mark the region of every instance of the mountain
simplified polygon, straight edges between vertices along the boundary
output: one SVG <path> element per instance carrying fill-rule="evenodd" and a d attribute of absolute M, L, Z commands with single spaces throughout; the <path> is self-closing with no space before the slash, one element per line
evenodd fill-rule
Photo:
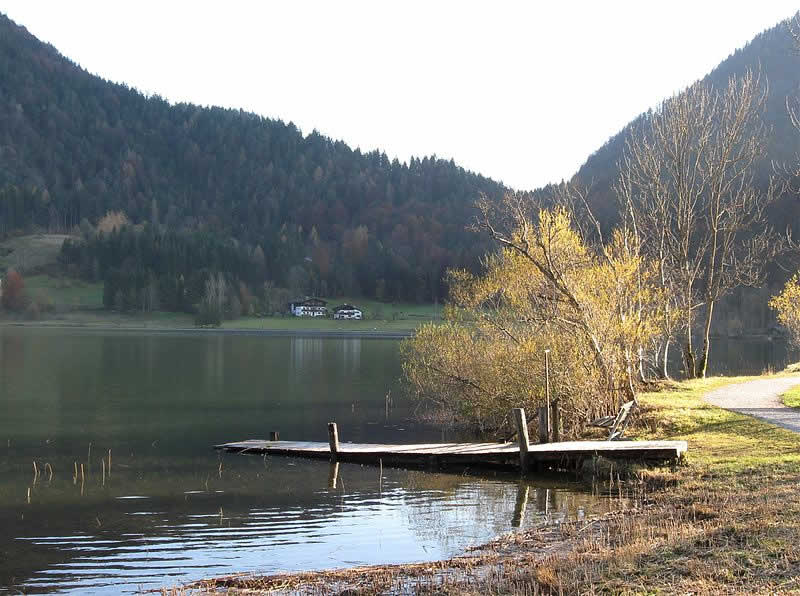
<path fill-rule="evenodd" d="M 465 229 L 473 214 L 473 202 L 483 193 L 497 198 L 505 191 L 500 184 L 433 156 L 401 163 L 379 152 L 363 153 L 315 132 L 305 136 L 292 124 L 241 111 L 184 104 L 172 105 L 156 95 L 147 97 L 136 90 L 90 74 L 0 14 L 0 236 L 27 231 L 72 232 L 82 223 L 93 226 L 108 212 L 123 212 L 132 224 L 153 226 L 156 234 L 206 234 L 262 261 L 260 277 L 300 292 L 375 296 L 379 298 L 430 301 L 442 298 L 441 275 L 446 267 L 474 265 L 487 246 Z"/>
<path fill-rule="evenodd" d="M 774 171 L 774 164 L 791 166 L 800 160 L 800 132 L 792 126 L 787 109 L 787 99 L 791 102 L 800 102 L 800 57 L 793 43 L 790 27 L 793 19 L 788 19 L 761 33 L 743 47 L 737 50 L 705 77 L 701 81 L 719 89 L 725 88 L 731 75 L 741 75 L 749 69 L 760 73 L 763 80 L 767 81 L 769 93 L 764 117 L 771 130 L 767 145 L 766 156 L 759 165 L 755 179 L 764 187 Z M 616 204 L 612 188 L 618 174 L 617 164 L 623 157 L 626 138 L 647 114 L 642 114 L 589 157 L 573 178 L 573 182 L 583 186 L 592 185 L 591 199 L 602 220 L 611 225 L 616 219 Z M 797 227 L 800 234 L 800 205 L 794 196 L 786 195 L 773 208 L 773 220 L 782 227 L 788 222 Z"/>
<path fill-rule="evenodd" d="M 777 175 L 787 178 L 786 171 L 795 171 L 800 163 L 800 132 L 792 126 L 786 104 L 800 105 L 800 55 L 794 46 L 791 31 L 793 17 L 758 35 L 742 48 L 737 50 L 701 80 L 717 89 L 724 89 L 732 75 L 741 75 L 749 69 L 760 74 L 767 83 L 769 93 L 765 108 L 764 119 L 771 131 L 767 141 L 765 157 L 756 165 L 755 183 L 765 190 L 771 177 Z M 777 326 L 775 315 L 768 305 L 769 298 L 776 293 L 797 266 L 797 255 L 789 255 L 784 261 L 772 264 L 768 269 L 765 286 L 757 288 L 739 288 L 723 299 L 717 307 L 713 330 L 716 334 L 735 335 L 762 332 Z M 632 130 L 640 124 L 647 114 L 641 114 L 590 156 L 571 180 L 578 185 L 591 187 L 588 199 L 599 220 L 609 229 L 618 221 L 618 209 L 613 187 L 618 175 L 618 164 L 624 155 L 626 139 Z M 769 209 L 768 220 L 776 230 L 790 229 L 795 239 L 800 235 L 800 200 L 795 192 L 784 189 Z M 789 180 L 794 189 L 800 188 L 800 179 Z"/>
<path fill-rule="evenodd" d="M 193 269 L 204 272 L 191 282 L 199 293 L 206 273 L 223 268 L 256 293 L 265 280 L 296 293 L 369 296 L 385 300 L 433 301 L 445 297 L 441 273 L 450 266 L 475 267 L 489 246 L 486 240 L 464 230 L 475 214 L 473 204 L 481 193 L 497 199 L 506 189 L 500 184 L 433 156 L 401 163 L 380 152 L 363 153 L 315 132 L 304 136 L 294 125 L 235 110 L 176 104 L 91 75 L 0 14 L 0 237 L 28 231 L 74 233 L 79 226 L 86 239 L 107 212 L 122 212 L 138 232 L 119 232 L 66 251 L 66 257 L 84 277 L 140 280 L 138 293 L 155 278 L 165 294 Z M 731 74 L 758 69 L 771 87 L 765 119 L 772 125 L 767 157 L 760 166 L 757 179 L 765 185 L 776 163 L 797 164 L 800 135 L 791 125 L 786 108 L 786 98 L 800 98 L 800 64 L 786 21 L 763 33 L 721 63 L 703 80 L 723 87 Z M 628 132 L 644 114 L 591 155 L 574 177 L 574 182 L 594 184 L 590 199 L 602 221 L 610 227 L 618 216 L 612 189 Z M 800 236 L 800 201 L 788 192 L 773 206 L 772 219 L 776 226 L 793 225 Z M 742 315 L 766 325 L 771 319 L 765 306 L 758 315 Z M 121 303 L 134 304 L 142 301 L 132 295 Z M 553 188 L 543 188 L 538 196 L 546 196 Z"/>

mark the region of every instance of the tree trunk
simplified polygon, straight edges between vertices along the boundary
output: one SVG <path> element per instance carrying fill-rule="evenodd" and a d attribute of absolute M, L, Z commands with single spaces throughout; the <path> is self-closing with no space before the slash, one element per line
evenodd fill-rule
<path fill-rule="evenodd" d="M 710 331 L 714 305 L 713 301 L 709 300 L 708 305 L 704 333 L 703 351 L 698 368 L 698 377 L 705 378 L 707 373 L 709 356 L 710 354 Z"/>
<path fill-rule="evenodd" d="M 662 369 L 661 373 L 664 380 L 671 380 L 669 375 L 668 364 L 668 358 L 670 342 L 670 338 L 668 336 L 664 344 L 662 359 Z"/>
<path fill-rule="evenodd" d="M 696 378 L 695 360 L 695 356 L 692 347 L 690 338 L 685 347 L 684 351 L 684 355 L 686 370 L 687 378 L 691 379 Z"/>
<path fill-rule="evenodd" d="M 637 365 L 639 379 L 641 383 L 647 383 L 647 379 L 645 373 L 644 367 L 645 355 L 644 357 L 645 352 L 643 348 L 639 347 L 637 351 L 638 367 Z"/>
<path fill-rule="evenodd" d="M 625 350 L 627 385 L 625 391 L 628 401 L 632 401 L 638 405 L 638 401 L 635 388 L 634 379 L 633 364 L 632 359 L 628 350 Z"/>
<path fill-rule="evenodd" d="M 692 318 L 691 291 L 691 283 L 688 288 L 687 297 L 686 319 L 687 339 L 684 351 L 684 355 L 686 370 L 687 378 L 696 378 L 696 369 L 695 356 L 693 347 Z"/>

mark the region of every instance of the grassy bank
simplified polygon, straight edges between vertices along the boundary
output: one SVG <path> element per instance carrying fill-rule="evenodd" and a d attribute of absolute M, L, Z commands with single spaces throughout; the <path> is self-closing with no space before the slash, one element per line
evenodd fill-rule
<path fill-rule="evenodd" d="M 10 238 L 0 242 L 0 274 L 10 267 L 23 272 L 39 269 L 57 264 L 63 241 L 70 236 L 60 234 L 35 234 Z"/>
<path fill-rule="evenodd" d="M 770 593 L 800 590 L 800 435 L 703 403 L 703 394 L 724 384 L 749 380 L 742 377 L 690 381 L 641 396 L 642 407 L 633 433 L 642 438 L 683 439 L 689 441 L 689 457 L 675 469 L 634 470 L 624 488 L 636 496 L 633 506 L 599 520 L 566 522 L 558 528 L 531 530 L 493 544 L 474 556 L 428 565 L 377 567 L 352 571 L 326 572 L 268 578 L 234 578 L 195 587 L 282 589 L 321 593 L 350 589 L 365 594 L 407 589 L 457 594 L 558 593 Z"/>
<path fill-rule="evenodd" d="M 37 320 L 28 322 L 23 315 L 0 317 L 0 323 L 9 322 L 28 325 L 86 327 L 100 328 L 183 329 L 195 327 L 194 318 L 189 314 L 160 311 L 123 313 L 103 310 L 103 284 L 45 274 L 26 276 L 25 290 L 30 298 L 40 305 L 47 305 Z M 278 316 L 248 316 L 222 322 L 221 329 L 267 330 L 272 331 L 309 331 L 316 330 L 328 332 L 365 331 L 410 332 L 423 323 L 441 319 L 442 307 L 434 304 L 384 303 L 373 300 L 346 297 L 329 299 L 329 306 L 344 303 L 354 304 L 363 310 L 364 320 L 335 320 L 328 318 L 299 318 L 288 315 Z"/>
<path fill-rule="evenodd" d="M 10 238 L 0 242 L 0 278 L 8 268 L 14 268 L 23 273 L 26 294 L 38 307 L 36 315 L 0 313 L 0 325 L 5 323 L 57 326 L 75 326 L 119 328 L 183 329 L 195 327 L 193 317 L 184 313 L 161 312 L 121 313 L 103 310 L 103 282 L 89 282 L 66 275 L 58 260 L 63 242 L 68 236 L 57 234 L 33 234 Z M 248 316 L 222 322 L 222 329 L 236 329 L 278 331 L 309 331 L 316 330 L 328 332 L 357 331 L 411 332 L 424 322 L 442 320 L 442 305 L 399 302 L 388 303 L 357 297 L 327 297 L 329 307 L 346 303 L 355 305 L 362 310 L 364 319 L 360 321 L 335 321 L 331 319 L 316 319 L 298 318 L 287 315 L 263 317 Z"/>
<path fill-rule="evenodd" d="M 54 276 L 44 274 L 25 277 L 25 290 L 30 298 L 40 304 L 51 304 L 56 310 L 90 309 L 101 309 L 103 305 L 103 285 L 101 281 L 93 283 L 71 278 Z"/>
<path fill-rule="evenodd" d="M 789 407 L 796 408 L 800 408 L 800 387 L 796 387 L 783 394 L 781 398 L 784 404 Z"/>
<path fill-rule="evenodd" d="M 162 330 L 195 328 L 194 316 L 182 313 L 159 312 L 141 313 L 121 313 L 99 310 L 75 310 L 61 313 L 47 314 L 38 320 L 30 321 L 20 317 L 12 317 L 0 318 L 0 327 L 4 324 L 44 327 L 81 327 L 101 329 L 149 329 Z M 412 332 L 427 319 L 414 319 L 341 321 L 340 320 L 287 317 L 244 317 L 229 321 L 223 321 L 220 330 L 257 330 L 290 332 L 294 331 L 349 332 Z"/>

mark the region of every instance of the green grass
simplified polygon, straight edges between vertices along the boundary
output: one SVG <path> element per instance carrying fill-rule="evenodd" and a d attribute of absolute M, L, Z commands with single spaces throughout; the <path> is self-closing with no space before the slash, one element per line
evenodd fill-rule
<path fill-rule="evenodd" d="M 689 444 L 688 462 L 701 473 L 726 474 L 739 474 L 755 468 L 769 468 L 774 466 L 795 465 L 800 466 L 800 435 L 748 416 L 735 413 L 705 403 L 701 398 L 705 393 L 726 384 L 750 380 L 757 377 L 718 377 L 683 382 L 675 385 L 675 389 L 643 394 L 640 399 L 643 406 L 637 431 L 639 438 L 653 438 L 687 440 Z"/>
<path fill-rule="evenodd" d="M 102 282 L 91 283 L 71 278 L 55 277 L 48 275 L 33 275 L 25 278 L 25 289 L 31 299 L 43 304 L 50 303 L 57 306 L 66 306 L 72 308 L 81 308 L 98 309 L 103 307 L 103 286 Z"/>
<path fill-rule="evenodd" d="M 195 328 L 194 317 L 189 314 L 158 311 L 149 313 L 120 313 L 101 310 L 77 310 L 63 313 L 46 314 L 41 321 L 25 323 L 30 325 L 45 326 L 56 326 L 63 325 L 72 326 L 120 328 L 149 328 L 154 329 Z M 409 320 L 385 321 L 368 320 L 356 321 L 338 321 L 327 319 L 298 318 L 287 316 L 285 317 L 245 317 L 230 321 L 223 321 L 221 329 L 269 330 L 286 331 L 298 330 L 311 331 L 366 331 L 411 332 L 421 322 Z"/>
<path fill-rule="evenodd" d="M 63 241 L 70 236 L 58 234 L 37 234 L 33 235 L 23 236 L 8 239 L 0 244 L 0 273 L 10 268 L 14 268 L 23 273 L 51 265 L 57 264 Z"/>
<path fill-rule="evenodd" d="M 784 404 L 789 407 L 796 408 L 800 408 L 800 387 L 796 387 L 791 389 L 782 395 L 781 398 Z"/>
<path fill-rule="evenodd" d="M 62 313 L 46 313 L 41 320 L 23 322 L 15 319 L 13 324 L 23 324 L 32 326 L 51 327 L 62 326 L 96 328 L 179 329 L 194 328 L 194 317 L 183 313 L 158 312 L 146 313 L 119 313 L 100 310 L 76 310 Z"/>
<path fill-rule="evenodd" d="M 45 313 L 40 321 L 27 323 L 46 326 L 60 325 L 116 328 L 120 327 L 143 328 L 191 328 L 195 326 L 194 317 L 190 314 L 159 311 L 144 313 L 124 313 L 102 310 L 102 284 L 89 284 L 77 281 L 62 282 L 57 279 L 46 276 L 34 276 L 26 280 L 26 289 L 31 297 L 44 303 L 65 306 L 73 310 Z M 360 320 L 335 320 L 327 318 L 300 318 L 288 315 L 273 317 L 243 317 L 221 323 L 221 329 L 271 330 L 288 331 L 296 330 L 343 331 L 361 332 L 366 331 L 410 332 L 429 320 L 424 318 L 401 318 L 385 320 L 368 319 Z"/>
<path fill-rule="evenodd" d="M 222 328 L 229 329 L 300 330 L 348 331 L 412 331 L 425 320 L 360 320 L 336 320 L 324 318 L 316 318 L 294 317 L 288 315 L 284 317 L 249 317 L 223 322 Z"/>
<path fill-rule="evenodd" d="M 353 297 L 339 297 L 337 298 L 325 298 L 329 309 L 343 303 L 351 304 L 362 310 L 365 319 L 374 319 L 390 321 L 399 320 L 420 320 L 441 319 L 443 308 L 441 304 L 437 305 L 429 303 L 421 304 L 402 302 L 386 303 L 368 299 Z"/>
<path fill-rule="evenodd" d="M 337 331 L 341 330 L 366 331 L 412 331 L 425 322 L 441 320 L 443 305 L 406 303 L 402 302 L 386 303 L 368 299 L 349 297 L 338 297 L 336 298 L 326 298 L 329 310 L 340 304 L 352 304 L 361 310 L 364 318 L 360 320 L 335 320 L 328 318 L 312 318 L 287 316 L 265 317 L 245 317 L 231 321 L 223 322 L 222 328 L 285 330 L 293 329 Z"/>
<path fill-rule="evenodd" d="M 103 282 L 90 283 L 78 279 L 40 274 L 25 277 L 26 291 L 29 297 L 40 304 L 53 306 L 54 312 L 44 312 L 42 325 L 62 324 L 86 326 L 173 328 L 180 327 L 184 328 L 195 327 L 192 315 L 159 311 L 147 313 L 119 313 L 103 310 Z M 363 311 L 364 320 L 335 320 L 328 318 L 301 318 L 288 315 L 271 317 L 244 317 L 221 323 L 223 329 L 306 330 L 337 331 L 376 331 L 409 332 L 425 322 L 441 319 L 442 306 L 433 304 L 387 303 L 357 298 L 346 297 L 328 299 L 329 308 L 344 303 L 354 304 Z"/>

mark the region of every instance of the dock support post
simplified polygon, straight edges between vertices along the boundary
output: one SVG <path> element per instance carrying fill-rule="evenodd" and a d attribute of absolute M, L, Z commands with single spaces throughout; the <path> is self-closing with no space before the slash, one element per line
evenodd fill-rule
<path fill-rule="evenodd" d="M 520 466 L 521 472 L 523 473 L 527 472 L 529 444 L 529 440 L 526 417 L 524 409 L 520 408 L 514 408 L 512 411 L 516 424 L 519 444 Z"/>
<path fill-rule="evenodd" d="M 278 441 L 279 439 L 279 432 L 277 431 L 271 431 L 270 434 L 270 441 Z"/>
<path fill-rule="evenodd" d="M 339 450 L 339 442 L 337 424 L 334 422 L 329 422 L 328 425 L 329 442 L 331 455 L 335 459 Z"/>
<path fill-rule="evenodd" d="M 560 442 L 560 405 L 558 397 L 552 402 L 551 407 L 551 415 L 552 437 L 553 442 Z"/>
<path fill-rule="evenodd" d="M 529 485 L 525 482 L 521 480 L 518 486 L 517 497 L 516 499 L 514 515 L 512 519 L 512 527 L 518 528 L 521 527 L 524 521 L 525 513 L 529 496 Z"/>
<path fill-rule="evenodd" d="M 548 422 L 549 424 L 549 409 L 546 405 L 545 407 L 539 407 L 538 410 L 539 434 L 539 443 L 548 443 L 549 441 Z"/>
<path fill-rule="evenodd" d="M 336 489 L 337 485 L 339 470 L 339 461 L 332 461 L 329 468 L 328 487 L 331 489 Z"/>

